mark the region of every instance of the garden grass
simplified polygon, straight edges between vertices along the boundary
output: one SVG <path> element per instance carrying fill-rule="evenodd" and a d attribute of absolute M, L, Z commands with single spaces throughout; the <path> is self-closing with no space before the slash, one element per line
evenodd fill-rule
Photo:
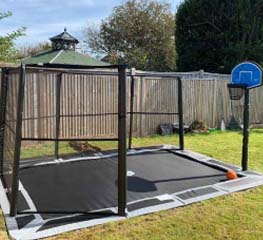
<path fill-rule="evenodd" d="M 183 240 L 216 239 L 246 240 L 263 239 L 263 187 L 259 187 L 254 189 L 208 200 L 188 206 L 156 213 L 121 221 L 76 231 L 59 235 L 48 240 L 97 240 L 101 239 L 110 240 L 142 240 L 146 239 L 157 240 L 172 240 L 176 239 Z M 241 132 L 227 132 L 214 131 L 214 132 L 199 134 L 186 134 L 185 139 L 186 148 L 232 164 L 240 165 L 242 142 L 242 136 Z M 249 168 L 263 173 L 263 129 L 256 129 L 251 131 L 249 149 Z M 142 138 L 133 138 L 133 146 L 150 146 L 162 144 L 173 144 L 178 145 L 178 136 L 153 136 Z M 52 144 L 48 143 L 47 144 L 31 147 L 25 147 L 22 152 L 23 157 L 36 156 L 41 154 L 52 155 L 54 151 Z M 102 149 L 111 149 L 117 146 L 108 142 L 95 142 L 94 144 Z M 0 225 L 0 239 L 7 240 L 7 237 L 3 218 L 1 216 Z M 67 143 L 61 143 L 61 153 L 69 153 L 73 151 Z"/>

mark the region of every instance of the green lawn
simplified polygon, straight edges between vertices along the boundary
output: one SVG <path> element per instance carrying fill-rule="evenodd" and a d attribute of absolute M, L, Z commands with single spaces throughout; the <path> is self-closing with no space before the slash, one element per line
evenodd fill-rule
<path fill-rule="evenodd" d="M 68 239 L 72 240 L 87 239 L 95 240 L 104 239 L 108 240 L 137 239 L 149 239 L 153 240 L 162 239 L 168 240 L 181 239 L 189 240 L 190 239 L 239 239 L 263 239 L 263 186 L 247 191 L 225 196 L 184 207 L 172 210 L 157 213 L 122 221 L 110 223 L 104 225 L 63 234 L 53 238 L 49 238 L 49 240 Z M 239 165 L 241 156 L 242 136 L 240 132 L 222 132 L 217 131 L 206 134 L 190 134 L 185 136 L 185 140 L 186 148 L 196 151 L 233 164 Z M 249 159 L 249 168 L 263 173 L 263 155 L 260 151 L 263 147 L 263 129 L 256 129 L 251 132 L 250 138 Z M 134 146 L 141 146 L 163 144 L 178 144 L 177 136 L 168 136 L 164 137 L 156 136 L 134 139 Z M 25 157 L 42 154 L 53 154 L 53 144 L 46 144 L 44 145 L 38 145 L 33 148 L 26 147 L 21 154 Z M 0 239 L 7 239 L 3 217 L 1 218 L 0 225 Z M 114 147 L 111 142 L 95 143 L 103 149 L 110 149 Z M 68 153 L 73 151 L 66 142 L 61 145 L 61 152 Z"/>

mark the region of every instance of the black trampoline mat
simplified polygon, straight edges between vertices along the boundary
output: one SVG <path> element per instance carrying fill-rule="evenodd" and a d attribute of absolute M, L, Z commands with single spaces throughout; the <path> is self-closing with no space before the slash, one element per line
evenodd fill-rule
<path fill-rule="evenodd" d="M 226 175 L 225 171 L 216 169 L 186 158 L 177 155 L 169 152 L 157 152 L 149 154 L 137 155 L 128 157 L 128 171 L 132 171 L 136 174 L 128 178 L 128 202 L 168 193 L 171 194 L 194 188 L 215 184 L 226 180 Z"/>
<path fill-rule="evenodd" d="M 117 156 L 111 158 L 80 161 L 38 166 L 21 169 L 20 174 L 20 179 L 24 188 L 32 200 L 38 212 L 87 212 L 117 206 L 118 198 L 117 178 L 118 172 Z M 177 155 L 171 152 L 162 151 L 146 153 L 127 156 L 128 184 L 128 203 L 137 200 L 154 197 L 160 195 L 177 193 L 189 189 L 215 184 L 226 180 L 225 171 L 217 169 Z M 18 205 L 22 207 L 17 210 L 21 212 L 25 209 L 23 204 Z"/>

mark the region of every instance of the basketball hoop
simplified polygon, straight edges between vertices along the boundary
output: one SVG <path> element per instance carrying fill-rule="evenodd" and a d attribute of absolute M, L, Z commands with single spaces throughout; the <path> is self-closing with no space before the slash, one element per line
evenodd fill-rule
<path fill-rule="evenodd" d="M 246 85 L 240 84 L 229 84 L 226 86 L 228 86 L 230 98 L 232 100 L 240 100 L 243 96 L 245 92 L 246 88 L 247 89 Z"/>
<path fill-rule="evenodd" d="M 234 67 L 231 73 L 231 84 L 228 84 L 229 94 L 231 100 L 240 100 L 244 96 L 243 122 L 243 136 L 242 159 L 242 171 L 246 171 L 248 167 L 248 150 L 249 128 L 249 90 L 257 87 L 261 86 L 263 83 L 262 79 L 263 73 L 261 66 L 256 63 L 250 62 L 243 62 Z M 231 104 L 232 107 L 232 101 Z"/>

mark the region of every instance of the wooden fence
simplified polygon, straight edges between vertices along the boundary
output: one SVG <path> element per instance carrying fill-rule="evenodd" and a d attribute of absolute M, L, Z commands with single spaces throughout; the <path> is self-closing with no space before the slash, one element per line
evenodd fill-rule
<path fill-rule="evenodd" d="M 229 75 L 206 73 L 202 71 L 186 73 L 163 73 L 135 71 L 135 89 L 134 112 L 177 112 L 177 84 L 176 77 L 181 77 L 183 81 L 184 123 L 189 124 L 195 120 L 199 120 L 205 123 L 210 127 L 219 127 L 222 120 L 224 120 L 227 126 L 233 112 L 237 119 L 241 116 L 242 104 L 238 101 L 234 103 L 231 110 L 231 102 L 229 99 L 227 85 L 229 81 Z M 87 137 L 102 137 L 117 136 L 117 114 L 118 80 L 116 72 L 104 71 L 88 71 L 84 74 L 63 73 L 62 77 L 60 109 L 61 113 L 60 136 L 62 138 Z M 23 116 L 23 137 L 28 138 L 55 138 L 56 111 L 56 81 L 58 74 L 53 72 L 45 72 L 41 71 L 35 72 L 30 72 L 26 73 L 24 111 Z M 178 119 L 177 115 L 157 115 L 135 114 L 134 119 L 133 132 L 135 136 L 141 136 L 157 133 L 160 124 L 169 123 L 177 123 Z M 256 123 L 263 123 L 263 88 L 259 88 L 251 91 L 251 122 Z M 127 110 L 129 113 L 130 88 L 130 78 L 128 73 L 127 82 Z M 17 73 L 11 73 L 9 77 L 10 81 L 18 78 Z M 129 126 L 129 115 L 128 113 L 127 124 Z"/>

